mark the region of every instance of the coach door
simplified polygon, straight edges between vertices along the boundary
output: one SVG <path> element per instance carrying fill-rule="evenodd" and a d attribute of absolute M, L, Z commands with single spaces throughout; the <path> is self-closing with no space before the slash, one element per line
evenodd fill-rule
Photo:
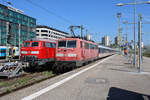
<path fill-rule="evenodd" d="M 83 41 L 80 41 L 81 54 L 81 60 L 85 58 L 85 51 L 83 50 L 85 50 L 83 46 Z"/>
<path fill-rule="evenodd" d="M 55 43 L 51 43 L 50 53 L 52 58 L 56 57 L 55 56 L 55 52 L 56 44 Z"/>
<path fill-rule="evenodd" d="M 58 45 L 56 54 L 57 56 L 57 58 L 61 58 L 61 60 L 67 60 L 65 59 L 66 57 L 66 51 L 67 53 L 66 45 L 67 41 L 65 40 L 60 40 L 62 41 L 58 41 Z"/>
<path fill-rule="evenodd" d="M 43 49 L 42 54 L 44 57 L 45 58 L 49 57 L 48 56 L 48 51 L 47 53 L 48 50 L 46 46 L 45 42 L 43 42 Z"/>
<path fill-rule="evenodd" d="M 51 43 L 47 42 L 46 44 L 47 50 L 47 57 L 50 58 L 51 56 Z"/>

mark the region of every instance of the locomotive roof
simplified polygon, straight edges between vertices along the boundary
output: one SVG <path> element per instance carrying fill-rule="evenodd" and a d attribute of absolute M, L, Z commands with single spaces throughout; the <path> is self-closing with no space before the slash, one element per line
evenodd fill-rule
<path fill-rule="evenodd" d="M 97 43 L 91 40 L 87 40 L 86 38 L 76 37 L 68 37 L 66 38 L 57 39 L 59 40 L 72 39 L 79 39 L 84 40 L 90 42 Z"/>
<path fill-rule="evenodd" d="M 34 39 L 26 40 L 27 41 L 42 41 L 53 42 L 57 42 L 54 40 L 47 39 L 43 39 L 37 38 L 39 39 L 36 38 L 32 38 Z"/>
<path fill-rule="evenodd" d="M 65 38 L 60 38 L 63 39 L 80 39 L 92 42 L 95 42 L 92 40 L 87 40 L 86 38 L 76 37 L 69 37 Z"/>

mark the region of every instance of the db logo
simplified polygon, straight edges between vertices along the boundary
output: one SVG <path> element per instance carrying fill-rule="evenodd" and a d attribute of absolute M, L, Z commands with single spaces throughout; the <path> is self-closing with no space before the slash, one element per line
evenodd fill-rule
<path fill-rule="evenodd" d="M 31 51 L 28 51 L 28 55 L 30 52 Z"/>

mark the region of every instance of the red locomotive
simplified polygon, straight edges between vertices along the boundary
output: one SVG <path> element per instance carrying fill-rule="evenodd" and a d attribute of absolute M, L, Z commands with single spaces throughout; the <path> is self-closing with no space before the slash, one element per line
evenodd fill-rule
<path fill-rule="evenodd" d="M 29 63 L 30 66 L 36 66 L 46 64 L 48 62 L 56 61 L 55 60 L 55 55 L 56 41 L 49 40 L 39 39 L 31 39 L 33 40 L 28 40 L 23 43 L 23 47 L 21 49 L 21 59 L 24 63 L 25 62 Z"/>
<path fill-rule="evenodd" d="M 61 71 L 76 67 L 81 66 L 84 64 L 88 63 L 89 62 L 97 59 L 98 57 L 98 45 L 95 43 L 91 41 L 86 40 L 78 38 L 62 38 L 64 39 L 60 39 L 57 41 L 56 52 L 56 63 L 55 61 L 56 65 L 54 69 L 53 67 L 53 69 Z"/>

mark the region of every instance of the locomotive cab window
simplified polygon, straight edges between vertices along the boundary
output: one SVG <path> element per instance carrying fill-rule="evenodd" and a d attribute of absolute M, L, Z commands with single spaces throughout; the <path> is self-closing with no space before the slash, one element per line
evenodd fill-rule
<path fill-rule="evenodd" d="M 39 46 L 39 42 L 32 42 L 31 47 L 38 47 Z"/>
<path fill-rule="evenodd" d="M 67 44 L 67 48 L 76 48 L 76 40 L 72 40 L 74 41 L 68 41 Z"/>
<path fill-rule="evenodd" d="M 46 48 L 47 47 L 51 48 L 52 47 L 51 43 L 47 42 L 46 44 Z"/>
<path fill-rule="evenodd" d="M 58 48 L 65 48 L 66 46 L 66 41 L 58 41 Z"/>
<path fill-rule="evenodd" d="M 29 47 L 30 43 L 31 42 L 25 42 L 24 45 L 24 47 Z"/>
<path fill-rule="evenodd" d="M 54 43 L 52 43 L 52 48 L 55 48 L 56 46 L 56 44 Z"/>

